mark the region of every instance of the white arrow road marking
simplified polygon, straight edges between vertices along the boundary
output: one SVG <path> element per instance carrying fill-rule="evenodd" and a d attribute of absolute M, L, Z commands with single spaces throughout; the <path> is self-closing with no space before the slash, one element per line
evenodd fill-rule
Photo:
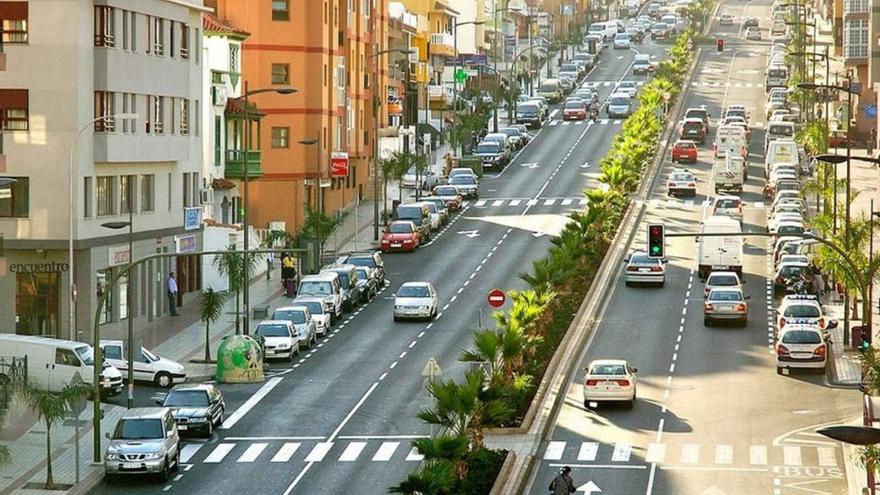
<path fill-rule="evenodd" d="M 584 162 L 580 167 L 581 168 L 589 168 L 590 166 L 590 162 L 588 161 Z"/>
<path fill-rule="evenodd" d="M 466 236 L 466 237 L 470 238 L 474 238 L 479 236 L 480 235 L 478 231 L 479 230 L 467 230 L 465 231 L 458 231 L 457 234 Z"/>
<path fill-rule="evenodd" d="M 541 232 L 536 232 L 532 234 L 534 238 L 539 238 L 545 235 L 545 233 Z"/>
<path fill-rule="evenodd" d="M 592 481 L 588 481 L 588 482 L 580 486 L 576 490 L 576 492 L 583 492 L 587 494 L 595 493 L 600 493 L 603 491 Z"/>
<path fill-rule="evenodd" d="M 524 162 L 526 163 L 521 163 L 521 167 L 530 168 L 530 169 L 534 169 L 539 167 L 539 164 L 535 162 Z"/>

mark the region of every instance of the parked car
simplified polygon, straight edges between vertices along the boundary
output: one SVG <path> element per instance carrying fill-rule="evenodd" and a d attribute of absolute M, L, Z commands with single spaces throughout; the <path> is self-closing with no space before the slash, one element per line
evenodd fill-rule
<path fill-rule="evenodd" d="M 455 167 L 450 170 L 448 174 L 448 178 L 451 179 L 457 176 L 461 175 L 465 175 L 470 176 L 478 180 L 477 174 L 471 168 L 467 167 Z"/>
<path fill-rule="evenodd" d="M 438 186 L 434 188 L 433 194 L 443 199 L 446 203 L 449 210 L 454 211 L 458 211 L 462 205 L 462 197 L 455 186 L 451 185 L 446 185 L 444 186 Z"/>
<path fill-rule="evenodd" d="M 334 273 L 321 273 L 323 274 L 309 275 L 302 278 L 298 287 L 298 296 L 314 296 L 322 298 L 331 316 L 331 322 L 341 318 L 343 310 L 342 291 L 340 284 L 338 275 Z"/>
<path fill-rule="evenodd" d="M 275 309 L 272 315 L 272 320 L 279 321 L 288 321 L 292 323 L 295 329 L 297 336 L 299 349 L 310 349 L 313 345 L 317 343 L 317 325 L 315 321 L 311 316 L 310 312 L 307 306 L 299 305 L 294 306 L 286 306 Z"/>
<path fill-rule="evenodd" d="M 382 253 L 397 250 L 413 252 L 420 246 L 420 234 L 418 229 L 412 221 L 407 220 L 405 221 L 392 221 L 383 233 L 380 244 Z"/>
<path fill-rule="evenodd" d="M 259 336 L 264 338 L 265 358 L 270 359 L 279 358 L 291 361 L 295 355 L 299 354 L 301 346 L 299 342 L 299 337 L 293 322 L 289 320 L 264 320 L 259 323 L 253 333 L 254 336 Z"/>
<path fill-rule="evenodd" d="M 423 201 L 423 200 L 416 204 L 423 204 L 427 206 L 429 211 L 429 219 L 430 229 L 433 231 L 438 231 L 442 227 L 443 223 L 444 216 L 437 204 L 429 201 Z M 444 209 L 445 211 L 445 204 Z"/>
<path fill-rule="evenodd" d="M 378 292 L 378 287 L 375 279 L 372 274 L 372 269 L 368 267 L 356 267 L 357 282 L 357 286 L 361 302 L 366 303 L 375 298 Z"/>
<path fill-rule="evenodd" d="M 398 290 L 394 295 L 394 302 L 393 317 L 394 321 L 398 321 L 402 319 L 432 319 L 438 314 L 438 297 L 431 283 L 427 282 L 406 282 L 400 286 Z"/>
<path fill-rule="evenodd" d="M 186 372 L 184 366 L 176 362 L 157 356 L 145 348 L 141 347 L 139 352 L 135 352 L 133 356 L 133 375 L 135 380 L 151 382 L 166 389 L 174 384 L 184 382 L 186 378 Z M 119 370 L 123 375 L 127 376 L 128 368 L 128 356 L 122 340 L 101 340 L 100 344 L 105 361 Z"/>
<path fill-rule="evenodd" d="M 785 368 L 803 368 L 820 370 L 824 371 L 827 361 L 828 351 L 826 339 L 821 329 L 816 325 L 794 319 L 791 323 L 779 330 L 776 341 L 777 373 L 782 374 Z"/>
<path fill-rule="evenodd" d="M 803 323 L 814 324 L 818 326 L 823 332 L 837 327 L 837 320 L 831 319 L 826 316 L 816 295 L 810 295 L 792 294 L 784 297 L 777 310 L 777 328 L 782 329 L 788 324 L 796 320 Z"/>
<path fill-rule="evenodd" d="M 747 301 L 751 297 L 743 294 L 740 288 L 725 288 L 713 288 L 706 297 L 704 305 L 704 325 L 711 326 L 715 321 L 722 320 L 728 321 L 733 320 L 737 321 L 743 327 L 747 325 L 748 319 L 748 305 Z"/>
<path fill-rule="evenodd" d="M 583 393 L 584 407 L 590 408 L 592 402 L 598 402 L 621 401 L 626 402 L 629 407 L 633 407 L 637 397 L 637 369 L 629 365 L 627 361 L 616 359 L 603 359 L 592 361 L 585 370 Z"/>
<path fill-rule="evenodd" d="M 208 383 L 200 383 L 196 384 L 184 384 L 176 385 L 156 401 L 160 406 L 170 409 L 173 417 L 177 424 L 178 431 L 181 435 L 185 432 L 199 433 L 208 438 L 212 437 L 214 429 L 223 423 L 226 405 L 221 392 L 216 385 Z"/>
<path fill-rule="evenodd" d="M 524 134 L 519 128 L 511 126 L 507 127 L 503 127 L 499 128 L 499 132 L 507 135 L 515 150 L 516 149 L 520 149 L 524 147 L 527 142 L 523 134 Z"/>
<path fill-rule="evenodd" d="M 354 252 L 336 259 L 338 264 L 351 264 L 357 266 L 363 266 L 371 268 L 380 288 L 385 285 L 386 277 L 384 266 L 384 262 L 379 251 L 367 251 L 365 252 Z"/>
<path fill-rule="evenodd" d="M 510 160 L 509 151 L 498 142 L 486 142 L 484 141 L 479 143 L 475 149 L 473 154 L 481 159 L 484 168 L 502 168 L 507 165 Z"/>
<path fill-rule="evenodd" d="M 106 476 L 138 475 L 159 475 L 164 482 L 170 481 L 174 473 L 179 469 L 180 459 L 180 438 L 175 420 L 170 409 L 162 407 L 129 408 L 118 421 L 112 433 L 107 434 L 110 441 L 104 457 L 104 470 Z"/>
<path fill-rule="evenodd" d="M 317 336 L 322 337 L 327 335 L 331 326 L 331 318 L 326 306 L 321 297 L 298 296 L 290 303 L 293 307 L 302 306 L 308 308 L 310 316 L 315 323 L 315 329 Z M 376 271 L 371 269 L 373 273 Z"/>
<path fill-rule="evenodd" d="M 357 295 L 356 276 L 355 271 L 356 265 L 346 264 L 344 265 L 331 265 L 323 268 L 320 273 L 335 273 L 338 275 L 341 289 L 342 289 L 343 311 L 350 312 L 358 305 L 359 301 Z"/>
<path fill-rule="evenodd" d="M 802 277 L 807 277 L 810 270 L 809 264 L 801 261 L 793 261 L 779 264 L 774 275 L 774 295 L 782 292 L 789 286 L 802 279 Z"/>
<path fill-rule="evenodd" d="M 401 177 L 400 187 L 413 189 L 417 187 L 417 183 L 422 190 L 429 190 L 438 184 L 439 179 L 433 171 L 425 169 L 426 170 L 418 170 L 414 167 L 412 167 Z"/>
<path fill-rule="evenodd" d="M 477 177 L 467 176 L 457 176 L 449 179 L 449 185 L 454 186 L 460 195 L 464 198 L 468 198 L 479 199 L 479 183 Z"/>
<path fill-rule="evenodd" d="M 438 196 L 422 196 L 421 202 L 432 204 L 432 212 L 436 212 L 439 216 L 440 224 L 445 225 L 449 222 L 450 212 L 445 200 Z"/>
<path fill-rule="evenodd" d="M 623 259 L 626 264 L 625 273 L 625 285 L 630 286 L 637 283 L 645 283 L 654 284 L 663 287 L 665 283 L 665 269 L 666 259 L 655 258 L 649 257 L 647 253 L 643 251 L 635 251 L 628 258 Z"/>
<path fill-rule="evenodd" d="M 671 153 L 672 153 L 672 162 L 688 162 L 695 163 L 698 158 L 698 152 L 696 144 L 690 140 L 677 140 L 672 147 Z"/>
<path fill-rule="evenodd" d="M 426 205 L 415 203 L 397 205 L 393 215 L 394 220 L 408 220 L 414 223 L 418 230 L 420 243 L 425 243 L 430 242 L 431 236 L 430 211 Z"/>

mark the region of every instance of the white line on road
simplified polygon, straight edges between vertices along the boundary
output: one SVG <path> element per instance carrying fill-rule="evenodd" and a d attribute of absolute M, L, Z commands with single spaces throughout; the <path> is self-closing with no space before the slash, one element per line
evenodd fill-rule
<path fill-rule="evenodd" d="M 385 380 L 384 379 L 388 374 L 388 372 L 384 372 L 381 376 L 380 374 L 379 381 Z"/>
<path fill-rule="evenodd" d="M 236 462 L 241 463 L 250 463 L 254 462 L 268 445 L 269 443 L 261 442 L 251 444 L 242 455 L 238 458 Z"/>
<path fill-rule="evenodd" d="M 802 464 L 801 451 L 800 447 L 796 446 L 783 446 L 783 454 L 784 464 L 790 466 L 799 466 Z"/>
<path fill-rule="evenodd" d="M 378 450 L 374 456 L 373 456 L 372 460 L 377 462 L 390 460 L 394 453 L 397 449 L 401 442 L 383 442 Z"/>
<path fill-rule="evenodd" d="M 265 397 L 274 387 L 278 385 L 283 378 L 279 377 L 274 377 L 267 382 L 263 386 L 224 421 L 224 422 L 219 428 L 227 430 L 231 428 L 239 421 Z"/>
<path fill-rule="evenodd" d="M 424 456 L 417 451 L 419 450 L 415 447 L 412 447 L 412 448 L 409 453 L 405 459 L 407 461 L 414 461 L 419 462 L 423 460 Z"/>
<path fill-rule="evenodd" d="M 398 362 L 396 361 L 390 364 L 389 369 L 393 369 L 397 366 Z"/>
<path fill-rule="evenodd" d="M 577 461 L 595 461 L 597 455 L 599 443 L 597 442 L 582 442 L 577 457 Z"/>
<path fill-rule="evenodd" d="M 566 443 L 567 442 L 561 441 L 552 441 L 548 443 L 544 456 L 544 460 L 561 460 L 562 456 Z"/>
<path fill-rule="evenodd" d="M 297 451 L 301 444 L 293 442 L 286 442 L 282 446 L 271 459 L 270 462 L 275 463 L 284 463 L 288 462 L 295 452 Z"/>
<path fill-rule="evenodd" d="M 411 349 L 412 348 L 417 344 L 417 340 L 413 340 L 409 345 L 408 347 Z"/>
<path fill-rule="evenodd" d="M 698 463 L 699 459 L 699 452 L 700 446 L 697 444 L 683 444 L 681 452 L 681 462 L 685 464 L 694 464 Z"/>
<path fill-rule="evenodd" d="M 645 462 L 654 463 L 661 463 L 664 461 L 666 449 L 666 443 L 651 443 L 648 447 L 645 459 Z"/>
<path fill-rule="evenodd" d="M 338 460 L 342 462 L 352 462 L 356 460 L 360 454 L 367 444 L 367 442 L 351 442 L 346 448 L 340 456 Z"/>
<path fill-rule="evenodd" d="M 197 443 L 195 444 L 187 444 L 182 447 L 180 454 L 180 463 L 188 463 L 191 458 L 205 445 L 201 443 Z"/>
<path fill-rule="evenodd" d="M 733 464 L 733 445 L 715 445 L 715 464 Z"/>
<path fill-rule="evenodd" d="M 626 443 L 616 443 L 612 455 L 612 462 L 629 462 L 632 450 L 631 444 Z"/>
<path fill-rule="evenodd" d="M 222 461 L 234 447 L 236 445 L 233 443 L 220 443 L 205 459 L 202 463 L 218 463 Z"/>
<path fill-rule="evenodd" d="M 310 463 L 319 462 L 323 460 L 334 444 L 331 440 L 326 442 L 321 442 L 316 444 L 306 457 L 305 461 Z"/>
<path fill-rule="evenodd" d="M 399 356 L 399 359 L 401 359 L 405 357 L 407 353 L 407 351 L 402 352 Z"/>

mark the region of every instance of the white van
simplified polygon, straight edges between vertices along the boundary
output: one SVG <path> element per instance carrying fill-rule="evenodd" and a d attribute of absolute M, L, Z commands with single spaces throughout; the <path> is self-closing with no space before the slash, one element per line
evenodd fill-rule
<path fill-rule="evenodd" d="M 713 178 L 715 195 L 722 191 L 727 191 L 742 192 L 745 179 L 747 172 L 745 168 L 745 160 L 739 156 L 729 154 L 722 158 L 716 159 L 713 165 Z"/>
<path fill-rule="evenodd" d="M 589 27 L 589 33 L 594 34 L 601 35 L 604 42 L 610 41 L 619 32 L 617 24 L 615 21 L 610 21 L 606 22 L 598 22 L 592 23 Z"/>
<path fill-rule="evenodd" d="M 186 373 L 183 365 L 173 361 L 157 356 L 141 346 L 140 352 L 135 352 L 133 356 L 133 375 L 135 380 L 151 382 L 166 389 L 176 383 L 183 383 L 186 378 Z M 105 360 L 127 376 L 128 364 L 127 351 L 122 340 L 101 340 L 100 344 Z"/>
<path fill-rule="evenodd" d="M 698 272 L 700 279 L 705 280 L 712 271 L 734 271 L 742 278 L 743 241 L 741 235 L 732 235 L 730 236 L 701 236 L 696 239 L 699 243 L 698 252 Z M 724 216 L 712 216 L 703 221 L 701 233 L 742 234 L 741 223 L 732 217 Z"/>
<path fill-rule="evenodd" d="M 782 65 L 771 65 L 766 69 L 765 76 L 765 92 L 766 92 L 775 87 L 786 87 L 788 76 L 788 70 L 786 66 Z"/>
<path fill-rule="evenodd" d="M 799 155 L 797 143 L 793 139 L 781 138 L 769 143 L 766 153 L 765 166 L 765 178 L 769 178 L 769 175 L 772 171 L 772 167 L 778 164 L 790 164 L 797 165 L 799 162 Z"/>
<path fill-rule="evenodd" d="M 0 334 L 0 346 L 3 355 L 17 357 L 26 357 L 28 377 L 33 383 L 51 392 L 59 392 L 68 384 L 77 382 L 93 384 L 94 368 L 93 370 L 94 356 L 92 347 L 85 343 L 44 337 L 6 334 Z M 115 396 L 123 391 L 123 379 L 121 373 L 105 360 L 101 376 L 101 391 L 103 396 Z"/>
<path fill-rule="evenodd" d="M 714 157 L 719 158 L 729 155 L 738 156 L 745 158 L 748 156 L 748 140 L 744 129 L 740 126 L 728 125 L 722 125 L 716 131 L 715 141 L 713 145 Z"/>
<path fill-rule="evenodd" d="M 302 278 L 298 287 L 297 296 L 313 296 L 322 298 L 327 309 L 331 316 L 331 320 L 336 320 L 342 317 L 344 303 L 342 289 L 338 274 L 334 272 L 323 272 L 316 275 L 309 275 Z"/>
<path fill-rule="evenodd" d="M 778 139 L 793 139 L 795 134 L 795 126 L 793 122 L 776 121 L 772 121 L 767 123 L 765 135 L 765 147 L 764 145 L 765 152 L 768 148 L 770 143 Z"/>

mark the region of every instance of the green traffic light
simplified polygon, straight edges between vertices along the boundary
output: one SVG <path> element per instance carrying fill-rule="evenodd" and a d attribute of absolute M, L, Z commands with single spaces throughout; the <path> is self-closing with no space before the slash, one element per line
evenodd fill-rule
<path fill-rule="evenodd" d="M 655 245 L 656 246 L 652 246 L 652 252 L 654 253 L 658 253 L 660 251 L 660 247 Z"/>

